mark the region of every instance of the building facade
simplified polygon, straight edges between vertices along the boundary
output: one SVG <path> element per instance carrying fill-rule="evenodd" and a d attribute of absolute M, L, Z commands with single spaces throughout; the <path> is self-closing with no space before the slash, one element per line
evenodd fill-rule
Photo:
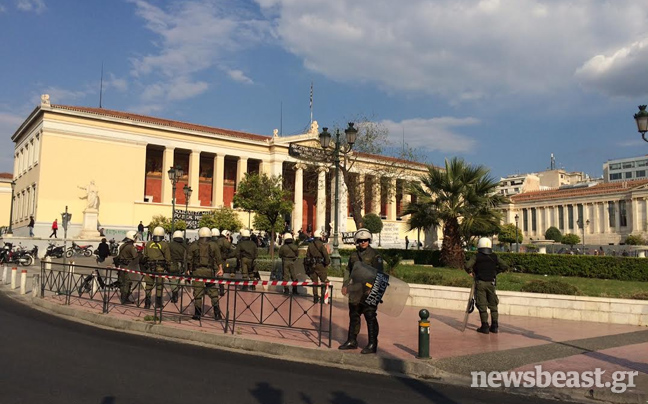
<path fill-rule="evenodd" d="M 334 170 L 327 166 L 295 158 L 288 153 L 291 143 L 320 148 L 317 122 L 313 122 L 309 132 L 294 136 L 266 136 L 96 108 L 76 107 L 51 104 L 47 95 L 43 95 L 40 104 L 11 137 L 15 144 L 14 167 L 15 191 L 13 225 L 15 235 L 26 235 L 29 215 L 34 215 L 36 222 L 36 235 L 47 237 L 53 219 L 60 219 L 66 205 L 72 216 L 69 237 L 80 235 L 83 220 L 91 211 L 96 210 L 98 225 L 106 230 L 106 234 L 123 232 L 134 227 L 141 221 L 146 224 L 156 215 L 170 216 L 173 197 L 178 209 L 201 212 L 224 206 L 231 206 L 236 187 L 246 173 L 262 173 L 282 176 L 284 188 L 292 192 L 295 205 L 289 220 L 293 230 L 328 229 L 332 221 Z M 363 214 L 372 212 L 383 216 L 385 229 L 381 238 L 388 244 L 404 243 L 406 218 L 400 217 L 400 211 L 412 197 L 406 194 L 406 182 L 417 178 L 427 170 L 423 165 L 368 155 L 358 159 L 357 176 L 365 176 L 363 167 L 399 164 L 407 164 L 407 178 L 367 178 L 365 183 L 374 185 L 366 188 Z M 345 183 L 340 180 L 340 231 L 354 231 L 355 225 L 349 213 Z M 173 185 L 166 175 L 169 167 L 179 167 L 183 172 L 173 194 Z M 91 185 L 97 197 L 96 209 L 91 209 L 88 189 Z M 186 202 L 183 188 L 186 184 L 194 191 Z M 389 182 L 397 192 L 384 192 L 385 181 Z M 246 225 L 250 219 L 247 212 L 238 212 Z"/>
<path fill-rule="evenodd" d="M 605 182 L 626 181 L 644 179 L 648 179 L 648 155 L 621 159 L 609 160 L 603 164 L 603 176 Z"/>

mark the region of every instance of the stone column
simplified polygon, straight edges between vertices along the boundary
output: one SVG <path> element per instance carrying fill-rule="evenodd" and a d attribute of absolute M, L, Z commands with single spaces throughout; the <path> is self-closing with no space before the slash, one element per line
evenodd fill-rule
<path fill-rule="evenodd" d="M 302 229 L 303 217 L 303 171 L 305 167 L 304 163 L 299 163 L 294 166 L 296 172 L 295 173 L 294 199 L 293 220 L 292 227 L 294 232 L 296 232 L 300 229 Z M 304 231 L 307 229 L 303 229 Z"/>
<path fill-rule="evenodd" d="M 603 233 L 609 233 L 610 231 L 610 215 L 609 206 L 610 202 L 609 201 L 607 202 L 603 202 Z"/>
<path fill-rule="evenodd" d="M 326 174 L 328 171 L 328 167 L 317 167 L 317 217 L 315 223 L 315 230 L 326 230 Z"/>
<path fill-rule="evenodd" d="M 171 204 L 173 196 L 172 193 L 172 185 L 167 173 L 170 168 L 174 165 L 174 148 L 166 147 L 163 153 L 161 187 L 162 203 Z"/>
<path fill-rule="evenodd" d="M 559 229 L 559 211 L 558 206 L 553 206 L 553 216 L 552 225 Z"/>
<path fill-rule="evenodd" d="M 356 178 L 357 183 L 356 190 L 357 194 L 356 194 L 360 200 L 361 210 L 361 216 L 364 217 L 366 211 L 365 200 L 365 184 L 366 178 L 365 174 L 359 173 Z"/>
<path fill-rule="evenodd" d="M 614 220 L 615 226 L 615 231 L 617 234 L 620 233 L 620 212 L 619 208 L 620 206 L 619 201 L 614 201 L 611 203 L 613 203 L 615 207 L 615 212 L 614 210 L 615 216 Z"/>
<path fill-rule="evenodd" d="M 641 226 L 642 231 L 644 231 L 648 230 L 648 198 L 643 198 L 644 210 L 643 222 Z"/>
<path fill-rule="evenodd" d="M 562 206 L 563 208 L 563 225 L 564 229 L 563 230 L 563 234 L 568 233 L 570 232 L 569 225 L 569 219 L 568 210 L 568 206 L 563 204 Z"/>
<path fill-rule="evenodd" d="M 373 199 L 372 205 L 373 209 L 371 210 L 380 217 L 381 211 L 381 182 L 380 177 L 374 176 L 372 179 L 373 183 L 372 184 L 373 190 L 372 201 Z"/>
<path fill-rule="evenodd" d="M 200 174 L 199 170 L 200 162 L 200 150 L 192 150 L 190 157 L 189 163 L 188 184 L 192 189 L 192 194 L 189 201 L 189 205 L 198 206 L 200 205 L 199 196 L 199 178 Z"/>
<path fill-rule="evenodd" d="M 397 213 L 396 204 L 396 179 L 388 179 L 390 189 L 389 193 L 389 197 L 387 205 L 387 220 L 396 220 L 396 211 Z"/>
<path fill-rule="evenodd" d="M 212 195 L 212 207 L 222 207 L 224 203 L 224 173 L 225 155 L 221 154 L 215 155 L 214 161 Z"/>
<path fill-rule="evenodd" d="M 638 208 L 639 200 L 638 198 L 636 199 L 630 199 L 632 216 L 631 218 L 631 222 L 630 222 L 632 226 L 630 233 L 637 232 L 635 231 L 639 231 L 643 230 L 639 228 L 639 210 Z"/>
<path fill-rule="evenodd" d="M 247 171 L 247 167 L 248 159 L 247 157 L 239 157 L 237 164 L 237 178 L 236 185 L 238 189 L 238 187 L 239 183 L 243 180 Z"/>

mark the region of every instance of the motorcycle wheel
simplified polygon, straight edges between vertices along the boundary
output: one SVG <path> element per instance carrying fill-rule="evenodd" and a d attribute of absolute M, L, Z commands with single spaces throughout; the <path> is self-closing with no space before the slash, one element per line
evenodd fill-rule
<path fill-rule="evenodd" d="M 22 266 L 30 266 L 33 264 L 34 260 L 32 256 L 28 254 L 25 254 L 19 261 Z"/>
<path fill-rule="evenodd" d="M 66 249 L 65 256 L 66 258 L 70 258 L 72 257 L 74 252 L 73 251 L 72 249 L 68 249 L 67 251 Z"/>
<path fill-rule="evenodd" d="M 91 257 L 93 255 L 93 251 L 90 249 L 85 249 L 83 255 L 86 257 Z"/>

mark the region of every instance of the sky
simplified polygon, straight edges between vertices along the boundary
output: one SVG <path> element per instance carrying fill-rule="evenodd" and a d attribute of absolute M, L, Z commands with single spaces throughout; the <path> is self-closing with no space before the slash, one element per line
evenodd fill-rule
<path fill-rule="evenodd" d="M 489 168 L 493 177 L 547 170 L 553 152 L 557 167 L 601 177 L 604 161 L 648 154 L 648 146 L 637 132 L 633 116 L 639 104 L 648 104 L 648 0 L 156 0 L 0 0 L 0 173 L 13 171 L 11 136 L 40 101 L 40 94 L 48 93 L 53 104 L 99 107 L 103 65 L 102 107 L 270 136 L 275 128 L 285 135 L 301 133 L 310 125 L 310 92 L 313 87 L 312 113 L 320 128 L 342 126 L 355 117 L 366 117 L 388 129 L 392 144 L 407 143 L 428 163 L 443 165 L 444 159 L 457 156 Z"/>

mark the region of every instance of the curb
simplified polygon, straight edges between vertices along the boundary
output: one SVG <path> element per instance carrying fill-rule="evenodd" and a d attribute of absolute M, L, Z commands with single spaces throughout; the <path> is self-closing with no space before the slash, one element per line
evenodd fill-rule
<path fill-rule="evenodd" d="M 275 342 L 252 340 L 224 333 L 199 332 L 146 322 L 115 318 L 104 314 L 94 313 L 51 302 L 29 294 L 21 295 L 15 291 L 0 288 L 10 298 L 44 312 L 89 325 L 150 337 L 159 338 L 252 355 L 257 355 L 277 359 L 384 375 L 419 379 L 469 388 L 471 384 L 471 377 L 444 371 L 434 365 L 434 360 L 406 360 L 382 357 L 374 355 L 368 356 L 344 352 L 292 346 Z M 485 389 L 514 395 L 592 403 L 594 401 L 616 404 L 644 404 L 648 402 L 648 394 L 638 391 L 627 391 L 622 394 L 616 394 L 606 390 L 587 390 L 544 388 L 490 388 Z"/>

